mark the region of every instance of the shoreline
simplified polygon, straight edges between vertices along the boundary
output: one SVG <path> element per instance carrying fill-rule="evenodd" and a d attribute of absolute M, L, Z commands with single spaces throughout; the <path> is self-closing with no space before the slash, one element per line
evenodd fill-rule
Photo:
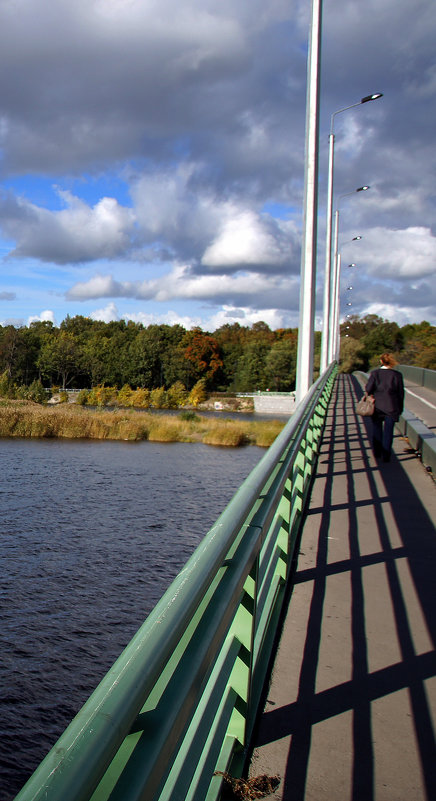
<path fill-rule="evenodd" d="M 149 411 L 124 408 L 91 408 L 73 403 L 63 404 L 42 405 L 29 401 L 10 400 L 2 399 L 0 403 L 0 437 L 60 438 L 77 439 L 105 439 L 136 442 L 143 441 L 168 442 L 200 442 L 204 444 L 231 447 L 254 445 L 265 448 L 269 447 L 287 422 L 275 419 L 267 420 L 242 420 L 201 416 L 201 409 L 180 409 L 181 413 L 190 411 L 190 415 L 165 414 L 165 410 L 159 410 L 159 415 Z"/>

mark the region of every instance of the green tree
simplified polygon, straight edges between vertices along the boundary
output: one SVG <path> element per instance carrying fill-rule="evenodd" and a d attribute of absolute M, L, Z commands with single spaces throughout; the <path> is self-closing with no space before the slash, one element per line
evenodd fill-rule
<path fill-rule="evenodd" d="M 186 332 L 182 326 L 157 325 L 153 324 L 138 332 L 129 345 L 129 351 L 127 356 L 128 366 L 128 374 L 126 378 L 132 386 L 143 386 L 151 389 L 163 386 L 169 386 L 179 380 L 184 380 L 180 367 L 182 360 L 181 353 L 177 359 L 180 344 Z"/>
<path fill-rule="evenodd" d="M 425 321 L 418 324 L 411 324 L 404 326 L 401 330 L 404 340 L 404 347 L 399 356 L 401 363 L 424 367 L 428 369 L 436 369 L 436 328 Z"/>
<path fill-rule="evenodd" d="M 83 354 L 74 335 L 65 331 L 61 331 L 55 336 L 49 338 L 43 344 L 37 361 L 37 365 L 43 376 L 50 379 L 53 383 L 55 379 L 61 381 L 63 391 L 82 371 Z"/>
<path fill-rule="evenodd" d="M 268 380 L 266 364 L 266 359 L 270 349 L 269 343 L 265 341 L 251 343 L 245 347 L 242 355 L 238 361 L 237 369 L 233 384 L 234 391 L 248 392 L 260 390 L 266 390 L 268 387 Z"/>
<path fill-rule="evenodd" d="M 1 329 L 0 344 L 0 369 L 2 372 L 6 371 L 9 378 L 11 379 L 15 378 L 23 345 L 20 334 L 20 330 L 11 325 L 9 325 Z"/>
<path fill-rule="evenodd" d="M 0 376 L 0 398 L 13 398 L 15 395 L 15 387 L 9 375 L 6 369 Z"/>
<path fill-rule="evenodd" d="M 28 385 L 35 380 L 39 380 L 41 376 L 40 372 L 37 366 L 37 362 L 42 345 L 49 338 L 56 335 L 57 331 L 51 321 L 35 321 L 28 327 L 22 327 L 18 329 L 19 342 L 17 359 L 16 360 L 14 370 L 15 381 L 20 384 Z"/>
<path fill-rule="evenodd" d="M 395 354 L 399 354 L 403 346 L 403 337 L 400 329 L 397 323 L 392 323 L 383 321 L 363 336 L 362 342 L 368 363 L 372 365 L 376 364 L 380 355 L 385 352 L 389 352 Z"/>
<path fill-rule="evenodd" d="M 214 336 L 218 343 L 222 357 L 223 364 L 219 376 L 217 376 L 221 382 L 221 389 L 225 389 L 233 384 L 237 370 L 239 360 L 243 353 L 245 343 L 250 331 L 249 327 L 243 327 L 237 322 L 232 324 L 225 324 L 214 332 Z"/>
<path fill-rule="evenodd" d="M 40 380 L 34 380 L 27 389 L 26 398 L 37 403 L 44 404 L 48 401 L 48 396 Z"/>
<path fill-rule="evenodd" d="M 70 333 L 78 340 L 83 341 L 90 338 L 92 335 L 93 330 L 97 330 L 99 326 L 99 322 L 95 321 L 88 317 L 77 315 L 71 318 L 68 314 L 60 325 L 60 331 L 64 331 Z"/>
<path fill-rule="evenodd" d="M 355 370 L 364 369 L 366 360 L 361 342 L 349 336 L 341 337 L 339 367 L 339 372 L 346 373 L 350 373 Z"/>
<path fill-rule="evenodd" d="M 265 359 L 265 369 L 268 385 L 276 391 L 289 391 L 295 388 L 296 368 L 296 359 L 297 355 L 295 342 L 288 338 L 279 340 L 272 345 Z"/>

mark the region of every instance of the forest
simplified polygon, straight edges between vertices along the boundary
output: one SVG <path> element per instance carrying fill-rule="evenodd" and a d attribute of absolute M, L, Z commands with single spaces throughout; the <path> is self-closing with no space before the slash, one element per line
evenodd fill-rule
<path fill-rule="evenodd" d="M 211 333 L 198 328 L 187 330 L 180 325 L 153 324 L 146 327 L 131 321 L 101 322 L 80 315 L 66 318 L 57 328 L 50 322 L 33 322 L 28 327 L 0 326 L 0 395 L 12 397 L 17 388 L 41 387 L 78 388 L 109 387 L 153 390 L 181 385 L 188 393 L 200 382 L 207 392 L 289 391 L 295 388 L 298 330 L 294 328 L 271 330 L 262 320 L 248 327 L 235 323 L 225 325 Z M 375 315 L 362 317 L 352 316 L 341 327 L 340 371 L 350 372 L 356 369 L 368 370 L 377 365 L 377 357 L 384 351 L 392 352 L 399 363 L 436 369 L 436 327 L 425 321 L 401 327 Z M 319 368 L 321 335 L 318 331 L 315 335 L 315 369 Z"/>

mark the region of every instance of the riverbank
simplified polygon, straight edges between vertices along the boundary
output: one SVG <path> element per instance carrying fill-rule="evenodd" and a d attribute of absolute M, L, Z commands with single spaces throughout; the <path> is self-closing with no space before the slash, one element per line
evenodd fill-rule
<path fill-rule="evenodd" d="M 73 404 L 63 404 L 56 406 L 44 406 L 28 401 L 5 400 L 0 402 L 0 437 L 69 438 L 130 441 L 181 442 L 200 442 L 204 444 L 234 447 L 250 444 L 268 448 L 286 423 L 279 420 L 255 421 L 209 418 L 196 414 L 186 415 L 155 415 L 149 412 L 126 409 L 109 410 L 105 409 L 91 409 Z"/>
<path fill-rule="evenodd" d="M 229 396 L 224 393 L 216 393 L 193 406 L 187 402 L 178 408 L 200 412 L 207 411 L 213 411 L 251 413 L 255 411 L 255 405 L 253 396 Z M 107 393 L 105 401 L 100 405 L 123 408 L 127 407 L 148 409 L 150 405 L 150 392 L 146 391 L 145 396 L 147 403 L 142 408 L 140 390 L 135 393 L 130 390 L 130 399 L 124 394 L 122 403 L 118 403 L 119 393 L 109 388 L 102 388 L 102 394 Z M 66 402 L 70 404 L 86 405 L 80 399 L 83 392 L 89 394 L 89 390 L 67 390 L 63 392 L 56 392 L 47 400 L 48 405 L 59 405 Z M 131 399 L 136 394 L 136 403 L 124 402 Z M 171 406 L 159 406 L 159 408 L 175 408 Z M 91 406 L 99 405 L 101 404 L 93 402 Z M 165 398 L 160 397 L 161 401 Z"/>

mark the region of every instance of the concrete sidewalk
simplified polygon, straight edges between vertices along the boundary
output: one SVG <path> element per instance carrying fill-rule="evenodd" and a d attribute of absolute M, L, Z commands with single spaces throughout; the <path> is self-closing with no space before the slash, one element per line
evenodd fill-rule
<path fill-rule="evenodd" d="M 428 801 L 436 799 L 436 757 L 434 733 L 436 712 L 435 601 L 436 571 L 436 484 L 400 436 L 395 437 L 395 454 L 388 465 L 375 460 L 369 443 L 370 422 L 355 415 L 354 404 L 361 391 L 355 378 L 340 375 L 332 399 L 302 537 L 294 587 L 279 646 L 265 708 L 256 735 L 250 775 L 281 775 L 280 786 L 270 798 L 292 801 Z"/>

